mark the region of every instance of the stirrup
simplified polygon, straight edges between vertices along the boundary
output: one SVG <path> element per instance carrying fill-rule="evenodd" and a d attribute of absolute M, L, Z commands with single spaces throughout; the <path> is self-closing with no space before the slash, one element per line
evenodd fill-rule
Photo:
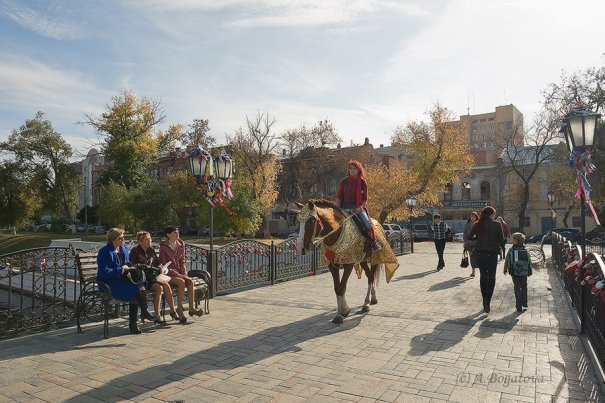
<path fill-rule="evenodd" d="M 382 246 L 376 241 L 372 241 L 370 245 L 373 251 L 376 252 L 380 251 L 382 248 Z"/>

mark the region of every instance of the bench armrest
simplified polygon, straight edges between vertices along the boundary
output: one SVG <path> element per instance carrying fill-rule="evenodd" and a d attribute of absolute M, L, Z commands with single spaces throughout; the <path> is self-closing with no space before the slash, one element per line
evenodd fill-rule
<path fill-rule="evenodd" d="M 203 279 L 209 287 L 211 284 L 211 277 L 210 273 L 205 270 L 191 270 L 186 274 L 190 277 L 195 277 Z"/>
<path fill-rule="evenodd" d="M 97 287 L 99 291 L 107 295 L 109 299 L 113 299 L 112 295 L 111 288 L 108 284 L 103 282 L 99 280 L 96 280 Z"/>

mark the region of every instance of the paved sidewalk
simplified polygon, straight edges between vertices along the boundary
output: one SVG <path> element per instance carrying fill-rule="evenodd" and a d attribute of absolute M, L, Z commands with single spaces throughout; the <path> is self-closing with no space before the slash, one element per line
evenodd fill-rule
<path fill-rule="evenodd" d="M 86 325 L 84 334 L 78 335 L 73 327 L 8 341 L 0 342 L 0 401 L 92 402 L 97 401 L 245 402 L 323 402 L 346 401 L 372 402 L 477 401 L 605 401 L 591 365 L 585 355 L 555 272 L 539 267 L 529 281 L 529 309 L 523 314 L 515 313 L 512 281 L 499 272 L 490 315 L 482 314 L 479 278 L 469 278 L 470 270 L 458 268 L 461 244 L 447 244 L 445 270 L 435 272 L 437 260 L 431 243 L 415 244 L 416 253 L 400 257 L 401 266 L 390 284 L 381 283 L 377 296 L 379 301 L 366 316 L 357 312 L 365 299 L 366 281 L 351 277 L 346 299 L 353 312 L 341 326 L 332 324 L 336 302 L 329 273 L 212 299 L 211 315 L 193 319 L 186 325 L 172 324 L 163 328 L 146 323 L 140 336 L 129 335 L 125 318 L 110 323 L 110 339 L 104 341 L 100 324 Z"/>

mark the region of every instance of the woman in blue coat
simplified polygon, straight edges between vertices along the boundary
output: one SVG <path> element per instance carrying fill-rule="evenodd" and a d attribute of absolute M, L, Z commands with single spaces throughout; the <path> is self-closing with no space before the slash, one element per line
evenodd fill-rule
<path fill-rule="evenodd" d="M 129 301 L 129 325 L 130 333 L 139 334 L 142 332 L 137 325 L 137 312 L 140 306 L 142 320 L 143 319 L 153 320 L 155 317 L 148 311 L 145 290 L 137 285 L 123 279 L 122 274 L 130 270 L 136 270 L 131 266 L 128 249 L 124 244 L 124 230 L 117 228 L 111 228 L 107 233 L 107 244 L 99 250 L 97 258 L 98 271 L 97 272 L 97 279 L 110 287 L 112 297 L 124 301 Z"/>

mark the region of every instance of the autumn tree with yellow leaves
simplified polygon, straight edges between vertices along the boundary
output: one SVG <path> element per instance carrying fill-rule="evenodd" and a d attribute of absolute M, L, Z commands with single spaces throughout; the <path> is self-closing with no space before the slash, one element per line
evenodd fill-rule
<path fill-rule="evenodd" d="M 367 167 L 366 177 L 370 190 L 369 207 L 372 215 L 382 222 L 391 219 L 406 219 L 409 214 L 406 203 L 406 196 L 411 193 L 418 199 L 418 205 L 427 206 L 439 205 L 438 194 L 442 192 L 448 182 L 458 182 L 462 176 L 469 174 L 474 162 L 469 149 L 468 131 L 456 118 L 452 112 L 436 103 L 428 113 L 429 122 L 411 122 L 395 130 L 392 140 L 393 145 L 400 147 L 410 158 L 407 169 L 399 165 L 388 167 L 381 165 Z"/>
<path fill-rule="evenodd" d="M 156 127 L 166 119 L 159 101 L 155 101 L 145 97 L 138 99 L 131 91 L 125 91 L 119 96 L 113 97 L 110 104 L 100 116 L 86 114 L 82 123 L 94 127 L 102 139 L 102 152 L 111 163 L 100 179 L 101 184 L 107 184 L 111 182 L 123 185 L 127 188 L 136 187 L 149 180 L 147 169 L 156 162 L 160 151 L 166 150 L 175 146 L 175 141 L 182 136 L 183 126 L 179 124 L 170 126 L 166 132 L 161 130 Z"/>

